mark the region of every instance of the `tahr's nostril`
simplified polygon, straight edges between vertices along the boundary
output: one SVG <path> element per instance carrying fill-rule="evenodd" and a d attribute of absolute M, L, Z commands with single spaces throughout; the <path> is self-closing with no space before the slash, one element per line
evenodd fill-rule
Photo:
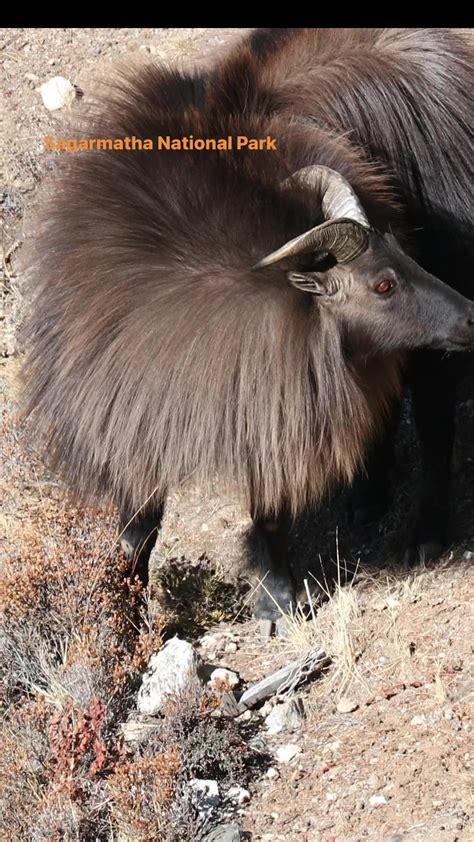
<path fill-rule="evenodd" d="M 471 313 L 468 318 L 468 324 L 470 327 L 474 326 L 474 313 Z"/>

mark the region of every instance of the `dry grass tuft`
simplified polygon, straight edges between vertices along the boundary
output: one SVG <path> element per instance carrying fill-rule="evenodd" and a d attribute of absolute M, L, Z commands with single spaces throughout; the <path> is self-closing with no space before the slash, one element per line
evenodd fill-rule
<path fill-rule="evenodd" d="M 348 582 L 347 570 L 340 557 L 336 546 L 336 581 L 331 583 L 316 581 L 316 601 L 306 580 L 307 605 L 299 604 L 286 621 L 282 645 L 289 658 L 299 658 L 321 647 L 331 659 L 331 669 L 317 686 L 338 699 L 348 695 L 362 700 L 373 695 L 375 691 L 388 682 L 407 682 L 415 679 L 411 639 L 413 632 L 412 628 L 406 629 L 402 619 L 403 611 L 423 598 L 425 583 L 424 572 L 398 577 L 385 571 L 374 577 L 356 570 L 357 576 Z M 441 704 L 447 697 L 440 678 L 435 685 L 436 700 Z M 321 605 L 320 594 L 326 598 Z"/>

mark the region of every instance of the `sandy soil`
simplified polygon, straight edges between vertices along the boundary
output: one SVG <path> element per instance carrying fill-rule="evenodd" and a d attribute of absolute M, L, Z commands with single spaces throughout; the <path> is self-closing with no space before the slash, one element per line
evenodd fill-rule
<path fill-rule="evenodd" d="M 242 811 L 241 822 L 251 839 L 354 842 L 358 840 L 437 840 L 445 842 L 474 839 L 472 749 L 472 599 L 473 579 L 467 552 L 474 550 L 473 490 L 474 486 L 474 452 L 471 432 L 474 412 L 471 383 L 466 385 L 461 400 L 455 461 L 453 546 L 441 561 L 407 575 L 397 565 L 398 533 L 406 519 L 417 482 L 416 450 L 408 406 L 400 438 L 394 506 L 375 533 L 349 530 L 343 494 L 325 504 L 319 514 L 309 513 L 297 523 L 292 539 L 292 559 L 300 581 L 311 570 L 318 579 L 333 574 L 338 530 L 341 557 L 350 570 L 358 569 L 358 581 L 353 587 L 356 608 L 345 623 L 354 651 L 342 678 L 333 670 L 302 692 L 308 717 L 303 731 L 266 740 L 266 750 L 287 741 L 296 742 L 303 751 L 292 763 L 281 767 L 278 780 L 263 778 L 253 781 L 251 802 Z M 93 79 L 104 75 L 117 59 L 192 61 L 240 34 L 235 30 L 181 29 L 0 30 L 0 59 L 5 106 L 2 133 L 0 204 L 3 213 L 2 248 L 2 356 L 0 360 L 0 395 L 2 418 L 0 493 L 2 500 L 0 559 L 7 563 L 9 554 L 34 532 L 51 541 L 67 503 L 63 488 L 45 472 L 25 444 L 21 426 L 17 423 L 15 331 L 22 310 L 21 279 L 18 269 L 24 223 L 45 167 L 42 137 L 48 132 L 59 134 L 65 115 L 46 112 L 36 88 L 56 74 L 65 76 L 87 94 Z M 219 496 L 207 499 L 196 489 L 171 496 L 160 545 L 155 558 L 155 578 L 175 560 L 185 559 L 190 571 L 205 569 L 231 579 L 246 559 L 245 580 L 254 584 L 247 538 L 250 521 L 235 501 Z M 220 661 L 238 670 L 246 683 L 264 676 L 290 657 L 287 644 L 275 640 L 263 651 L 257 642 L 253 621 L 234 624 L 239 650 Z M 337 597 L 320 610 L 321 634 L 338 609 Z M 351 714 L 337 713 L 336 704 L 341 692 L 358 706 Z M 189 614 L 194 608 L 184 595 L 177 610 Z M 215 620 L 228 619 L 230 608 L 223 605 L 221 617 L 215 609 Z M 77 99 L 72 109 L 80 113 L 83 100 Z M 334 642 L 336 662 L 341 653 Z M 116 539 L 111 526 L 111 547 Z"/>

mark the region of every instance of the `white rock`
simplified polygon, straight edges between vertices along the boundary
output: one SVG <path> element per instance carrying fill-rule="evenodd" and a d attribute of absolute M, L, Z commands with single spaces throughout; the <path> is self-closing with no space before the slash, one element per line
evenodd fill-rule
<path fill-rule="evenodd" d="M 240 682 L 239 676 L 234 672 L 225 668 L 215 668 L 211 674 L 208 684 L 212 689 L 224 689 L 231 690 L 237 687 Z"/>
<path fill-rule="evenodd" d="M 220 804 L 220 796 L 217 780 L 191 779 L 189 784 L 192 794 L 192 799 L 200 817 L 209 817 Z"/>
<path fill-rule="evenodd" d="M 386 598 L 387 607 L 393 609 L 399 607 L 400 603 L 399 599 L 395 596 L 393 595 L 388 595 Z"/>
<path fill-rule="evenodd" d="M 466 550 L 463 554 L 463 559 L 467 560 L 471 560 L 474 559 L 474 552 L 472 551 Z"/>
<path fill-rule="evenodd" d="M 180 694 L 188 683 L 198 682 L 197 670 L 198 658 L 191 644 L 176 637 L 167 642 L 159 652 L 151 657 L 147 671 L 143 677 L 137 700 L 138 711 L 143 714 L 154 715 L 158 713 L 166 702 L 171 700 Z"/>
<path fill-rule="evenodd" d="M 338 796 L 337 795 L 336 793 L 328 792 L 326 794 L 326 800 L 331 801 L 331 802 L 336 801 Z"/>
<path fill-rule="evenodd" d="M 336 707 L 339 713 L 349 713 L 354 711 L 359 707 L 358 703 L 354 701 L 347 698 L 341 698 L 338 703 Z"/>
<path fill-rule="evenodd" d="M 220 641 L 215 635 L 209 634 L 203 636 L 199 641 L 200 648 L 206 655 L 211 653 L 215 654 L 220 647 Z"/>
<path fill-rule="evenodd" d="M 228 799 L 238 806 L 241 806 L 246 803 L 250 802 L 250 792 L 242 786 L 238 785 L 233 785 L 228 791 Z"/>
<path fill-rule="evenodd" d="M 271 780 L 275 780 L 279 778 L 280 774 L 277 768 L 275 767 L 269 767 L 266 773 L 266 777 L 270 779 Z"/>
<path fill-rule="evenodd" d="M 52 78 L 47 82 L 40 86 L 39 91 L 45 106 L 48 110 L 52 111 L 70 107 L 76 96 L 75 88 L 70 81 L 61 76 L 57 76 Z"/>
<path fill-rule="evenodd" d="M 224 651 L 227 653 L 236 653 L 238 650 L 238 644 L 234 641 L 230 641 L 225 644 Z"/>
<path fill-rule="evenodd" d="M 265 702 L 260 709 L 259 712 L 262 717 L 268 717 L 271 713 L 273 709 L 274 705 L 273 701 L 271 699 L 266 701 Z"/>
<path fill-rule="evenodd" d="M 377 597 L 371 601 L 371 606 L 374 610 L 381 611 L 386 610 L 387 606 L 386 600 L 381 597 Z"/>
<path fill-rule="evenodd" d="M 338 752 L 341 746 L 341 741 L 339 740 L 335 740 L 326 744 L 322 750 L 324 754 L 329 753 L 333 753 Z"/>
<path fill-rule="evenodd" d="M 288 763 L 298 755 L 300 754 L 302 750 L 301 747 L 295 744 L 285 744 L 276 748 L 275 755 L 274 755 L 278 762 L 283 763 Z"/>
<path fill-rule="evenodd" d="M 276 705 L 271 712 L 265 719 L 265 725 L 269 734 L 276 734 L 285 731 L 294 731 L 301 727 L 305 718 L 304 706 L 302 699 L 290 699 L 282 704 Z"/>
<path fill-rule="evenodd" d="M 372 806 L 379 806 L 384 805 L 388 803 L 386 797 L 382 795 L 372 795 L 369 799 L 369 804 Z"/>
<path fill-rule="evenodd" d="M 410 723 L 412 725 L 425 725 L 427 721 L 425 715 L 423 714 L 419 714 L 421 715 L 415 715 L 412 719 Z"/>

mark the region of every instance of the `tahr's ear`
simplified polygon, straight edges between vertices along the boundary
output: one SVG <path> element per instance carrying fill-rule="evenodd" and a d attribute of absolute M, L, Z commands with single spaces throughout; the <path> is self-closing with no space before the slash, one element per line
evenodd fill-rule
<path fill-rule="evenodd" d="M 334 290 L 329 291 L 323 280 L 324 275 L 314 272 L 288 272 L 287 277 L 292 286 L 303 292 L 321 296 L 326 296 L 334 293 Z"/>

